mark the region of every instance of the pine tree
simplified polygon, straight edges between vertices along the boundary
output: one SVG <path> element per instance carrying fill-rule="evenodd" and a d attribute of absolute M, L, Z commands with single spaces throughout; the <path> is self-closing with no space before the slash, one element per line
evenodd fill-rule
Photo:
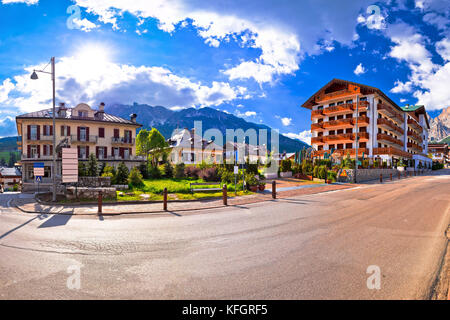
<path fill-rule="evenodd" d="M 95 155 L 91 153 L 89 156 L 89 158 L 87 166 L 87 175 L 93 177 L 97 177 L 98 175 L 98 163 Z"/>
<path fill-rule="evenodd" d="M 124 185 L 128 184 L 128 181 L 129 171 L 124 162 L 121 162 L 118 166 L 116 175 L 114 181 L 115 179 L 115 183 L 119 185 Z"/>

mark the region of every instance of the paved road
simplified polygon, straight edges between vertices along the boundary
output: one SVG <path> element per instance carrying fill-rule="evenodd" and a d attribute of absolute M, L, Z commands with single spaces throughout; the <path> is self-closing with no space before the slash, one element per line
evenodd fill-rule
<path fill-rule="evenodd" d="M 187 215 L 104 217 L 39 216 L 20 213 L 8 207 L 8 200 L 19 195 L 0 194 L 0 298 L 44 299 L 49 298 L 110 298 L 177 299 L 181 298 L 254 299 L 396 299 L 427 298 L 446 244 L 444 233 L 449 223 L 450 185 L 450 171 L 440 171 L 439 175 L 416 177 L 382 185 L 372 184 L 353 189 L 299 197 Z M 381 271 L 380 289 L 368 290 L 366 269 L 370 266 L 378 266 Z M 80 289 L 73 289 L 76 285 L 77 267 L 80 271 Z M 72 289 L 67 287 L 68 278 Z"/>

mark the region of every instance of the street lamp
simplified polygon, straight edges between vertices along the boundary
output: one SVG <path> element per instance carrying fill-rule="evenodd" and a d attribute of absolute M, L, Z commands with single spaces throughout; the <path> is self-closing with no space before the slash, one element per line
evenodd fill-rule
<path fill-rule="evenodd" d="M 53 125 L 53 160 L 52 171 L 51 169 L 53 186 L 52 201 L 55 202 L 56 200 L 56 176 L 55 178 L 56 172 L 56 134 L 55 113 L 56 115 L 55 107 L 56 103 L 55 92 L 55 57 L 52 57 L 50 61 L 51 65 L 51 72 L 47 72 L 43 70 L 34 70 L 30 78 L 33 80 L 37 80 L 38 78 L 37 72 L 46 73 L 51 75 L 52 82 L 53 100 L 53 113 L 52 111 Z"/>
<path fill-rule="evenodd" d="M 359 138 L 358 129 L 358 121 L 359 113 L 358 109 L 359 105 L 359 95 L 357 95 L 356 98 L 356 120 L 355 124 L 356 128 L 355 130 L 356 130 L 355 136 L 356 134 L 355 155 L 356 157 L 355 162 L 354 179 L 354 183 L 357 183 L 357 178 L 358 160 L 359 160 L 358 153 Z"/>

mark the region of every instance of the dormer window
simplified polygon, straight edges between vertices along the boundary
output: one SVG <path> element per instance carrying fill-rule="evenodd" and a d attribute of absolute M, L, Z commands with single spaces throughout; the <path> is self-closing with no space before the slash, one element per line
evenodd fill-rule
<path fill-rule="evenodd" d="M 81 117 L 88 117 L 88 112 L 86 111 L 78 111 L 78 116 Z"/>

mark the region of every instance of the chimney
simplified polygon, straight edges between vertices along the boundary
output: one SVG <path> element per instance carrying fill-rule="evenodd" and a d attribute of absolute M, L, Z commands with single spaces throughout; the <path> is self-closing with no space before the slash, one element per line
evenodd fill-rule
<path fill-rule="evenodd" d="M 67 110 L 65 106 L 65 103 L 64 102 L 60 102 L 59 105 L 59 107 L 57 111 L 57 115 L 60 117 L 65 117 L 66 115 L 66 110 Z"/>
<path fill-rule="evenodd" d="M 134 113 L 130 115 L 130 118 L 131 122 L 136 123 L 136 121 L 137 115 Z"/>
<path fill-rule="evenodd" d="M 104 112 L 105 103 L 103 102 L 101 102 L 99 106 L 99 110 L 97 111 L 101 112 Z"/>
<path fill-rule="evenodd" d="M 65 103 L 64 102 L 60 102 L 59 105 L 60 109 L 67 109 L 65 107 Z"/>

